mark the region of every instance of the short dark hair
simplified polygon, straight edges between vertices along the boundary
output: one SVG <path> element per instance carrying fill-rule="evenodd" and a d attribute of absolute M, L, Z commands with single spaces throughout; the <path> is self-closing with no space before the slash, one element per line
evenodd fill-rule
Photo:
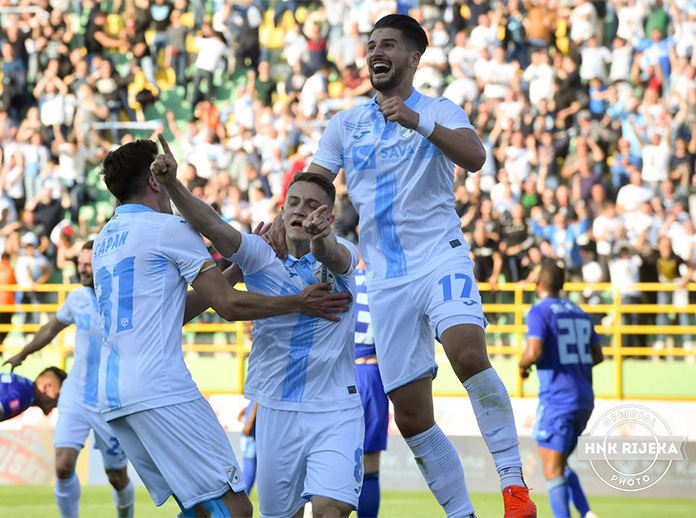
<path fill-rule="evenodd" d="M 85 242 L 82 247 L 82 250 L 92 250 L 93 248 L 94 241 L 93 240 L 89 240 Z"/>
<path fill-rule="evenodd" d="M 38 379 L 45 374 L 49 372 L 53 373 L 58 379 L 61 385 L 61 386 L 67 377 L 67 373 L 63 370 L 55 366 L 51 366 L 43 370 L 37 375 L 36 379 Z"/>
<path fill-rule="evenodd" d="M 539 280 L 539 284 L 548 290 L 552 294 L 558 294 L 562 289 L 565 282 L 565 271 L 553 260 L 546 260 L 542 265 Z"/>
<path fill-rule="evenodd" d="M 147 179 L 151 175 L 150 166 L 158 154 L 157 144 L 150 140 L 141 139 L 126 144 L 108 153 L 104 160 L 100 174 L 103 175 L 105 183 L 108 189 L 115 197 L 122 204 L 144 192 Z"/>
<path fill-rule="evenodd" d="M 336 194 L 336 189 L 332 182 L 324 176 L 320 174 L 308 172 L 297 172 L 288 187 L 288 192 L 294 183 L 303 182 L 314 183 L 320 187 L 329 197 L 330 203 L 328 208 L 332 208 L 335 202 Z"/>
<path fill-rule="evenodd" d="M 391 28 L 399 30 L 402 34 L 407 42 L 422 54 L 424 53 L 428 45 L 428 39 L 426 33 L 418 22 L 410 16 L 397 14 L 390 14 L 382 18 L 376 22 L 370 36 L 376 30 L 386 28 Z"/>

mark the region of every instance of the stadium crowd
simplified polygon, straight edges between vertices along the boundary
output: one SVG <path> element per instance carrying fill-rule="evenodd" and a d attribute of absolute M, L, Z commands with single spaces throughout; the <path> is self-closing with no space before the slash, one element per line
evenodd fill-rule
<path fill-rule="evenodd" d="M 624 285 L 636 282 L 692 282 L 696 260 L 696 175 L 696 3 L 692 0 L 467 0 L 326 0 L 319 2 L 280 0 L 269 6 L 256 0 L 131 0 L 99 3 L 94 0 L 0 0 L 2 71 L 0 110 L 0 274 L 23 285 L 75 280 L 75 261 L 82 243 L 110 215 L 83 208 L 96 205 L 101 186 L 88 182 L 105 153 L 116 145 L 150 133 L 137 130 L 127 133 L 119 124 L 96 129 L 94 123 L 158 119 L 159 129 L 169 130 L 178 146 L 181 180 L 237 228 L 247 231 L 275 216 L 291 177 L 308 165 L 329 117 L 337 111 L 369 99 L 372 93 L 365 58 L 367 35 L 376 20 L 388 12 L 409 13 L 427 27 L 430 45 L 422 57 L 413 86 L 426 95 L 445 96 L 464 107 L 487 149 L 488 159 L 477 175 L 457 169 L 453 191 L 463 230 L 472 248 L 478 280 L 495 286 L 499 281 L 535 281 L 543 258 L 552 257 L 562 261 L 571 279 Z M 355 241 L 358 219 L 339 176 L 336 232 Z M 624 303 L 650 302 L 651 295 L 623 290 Z M 680 291 L 652 294 L 660 304 L 679 303 Z M 679 314 L 679 324 L 688 324 L 689 314 Z M 667 323 L 667 315 L 657 315 L 657 324 Z"/>

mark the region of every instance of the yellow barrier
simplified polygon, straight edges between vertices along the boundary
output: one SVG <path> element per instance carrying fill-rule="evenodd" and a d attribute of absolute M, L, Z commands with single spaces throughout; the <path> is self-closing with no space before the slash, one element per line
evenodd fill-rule
<path fill-rule="evenodd" d="M 605 356 L 614 359 L 615 381 L 614 393 L 610 396 L 621 400 L 626 397 L 623 388 L 623 358 L 627 356 L 696 357 L 696 351 L 677 348 L 656 349 L 652 347 L 638 348 L 624 347 L 623 340 L 625 335 L 651 335 L 658 334 L 675 336 L 692 333 L 696 338 L 696 324 L 687 326 L 627 325 L 622 324 L 622 315 L 629 314 L 686 313 L 696 315 L 696 303 L 681 306 L 669 305 L 643 304 L 621 305 L 621 294 L 630 290 L 636 292 L 672 292 L 679 288 L 676 284 L 658 283 L 643 283 L 620 287 L 604 284 L 567 283 L 564 288 L 568 294 L 586 291 L 599 292 L 611 297 L 611 304 L 580 304 L 585 311 L 594 314 L 601 313 L 612 317 L 612 325 L 596 325 L 595 329 L 597 333 L 611 338 L 611 345 L 603 349 Z M 484 303 L 482 308 L 492 322 L 491 314 L 513 314 L 513 322 L 509 324 L 490 324 L 487 329 L 488 335 L 507 334 L 512 336 L 511 345 L 489 345 L 489 354 L 513 356 L 519 360 L 524 349 L 526 331 L 525 316 L 531 307 L 531 300 L 535 285 L 527 284 L 502 283 L 496 286 L 496 292 L 512 299 L 511 303 Z M 243 323 L 228 323 L 221 321 L 217 323 L 191 323 L 183 327 L 183 332 L 206 333 L 235 333 L 235 342 L 224 345 L 196 344 L 184 344 L 183 352 L 206 353 L 228 352 L 235 355 L 239 389 L 232 392 L 240 393 L 245 375 L 245 360 L 250 351 L 251 344 L 245 336 Z M 57 293 L 57 304 L 36 304 L 0 305 L 0 312 L 16 312 L 29 310 L 33 312 L 55 313 L 64 301 L 67 293 L 80 285 L 40 285 L 35 291 L 40 292 Z M 36 324 L 0 324 L 0 332 L 36 332 L 40 326 Z M 57 339 L 61 367 L 65 367 L 66 355 L 72 352 L 72 347 L 66 346 L 62 333 Z M 522 379 L 518 377 L 516 386 L 511 395 L 518 397 L 525 397 Z M 7 291 L 13 292 L 30 290 L 16 285 L 0 285 L 0 292 Z M 480 283 L 479 288 L 483 295 L 491 291 L 489 283 Z M 17 346 L 0 346 L 0 352 L 16 350 Z M 689 284 L 686 289 L 696 292 L 696 284 Z M 696 399 L 695 397 L 684 397 L 684 399 Z M 648 399 L 652 396 L 640 396 Z M 681 399 L 677 396 L 670 399 Z"/>

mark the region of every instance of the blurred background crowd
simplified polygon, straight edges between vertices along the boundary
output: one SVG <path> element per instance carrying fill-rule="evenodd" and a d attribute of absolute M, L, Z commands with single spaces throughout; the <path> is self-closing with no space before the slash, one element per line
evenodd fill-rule
<path fill-rule="evenodd" d="M 375 20 L 390 12 L 408 13 L 422 22 L 431 41 L 415 77 L 415 88 L 430 96 L 444 95 L 464 107 L 487 148 L 488 160 L 476 175 L 457 169 L 453 190 L 457 211 L 475 259 L 477 279 L 494 287 L 501 282 L 533 282 L 544 257 L 562 261 L 572 280 L 626 285 L 636 282 L 692 282 L 696 257 L 694 224 L 696 213 L 696 0 L 323 0 L 140 0 L 0 0 L 2 75 L 0 105 L 0 281 L 28 285 L 75 281 L 75 259 L 83 240 L 97 231 L 113 212 L 113 203 L 98 177 L 98 163 L 113 146 L 163 130 L 173 139 L 183 182 L 235 226 L 247 231 L 277 214 L 292 175 L 309 165 L 324 127 L 335 112 L 366 101 L 373 94 L 365 61 L 367 37 Z M 356 240 L 358 218 L 339 177 L 336 230 L 340 234 Z M 686 291 L 645 294 L 623 290 L 624 303 L 688 304 Z M 676 314 L 679 324 L 689 323 L 689 314 Z M 586 299 L 601 300 L 601 293 L 587 292 Z M 657 324 L 667 323 L 669 315 L 656 315 Z M 39 301 L 40 295 L 28 292 L 24 298 Z M 627 315 L 627 322 L 639 323 L 639 316 Z M 485 296 L 496 301 L 496 291 Z"/>

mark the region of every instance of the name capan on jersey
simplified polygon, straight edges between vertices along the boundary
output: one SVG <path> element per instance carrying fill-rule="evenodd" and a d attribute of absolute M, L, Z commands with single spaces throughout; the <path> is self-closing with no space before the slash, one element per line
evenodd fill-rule
<path fill-rule="evenodd" d="M 184 362 L 182 350 L 182 328 L 187 288 L 208 265 L 215 267 L 201 237 L 180 217 L 159 213 L 142 205 L 128 204 L 117 207 L 114 216 L 95 239 L 92 259 L 97 297 L 104 335 L 99 376 L 99 407 L 107 420 L 149 409 L 191 401 L 201 396 Z"/>
<path fill-rule="evenodd" d="M 375 98 L 365 104 L 339 113 L 332 118 L 323 134 L 313 162 L 335 173 L 344 168 L 350 198 L 360 216 L 360 246 L 366 263 L 370 287 L 405 283 L 431 269 L 433 263 L 442 261 L 446 255 L 461 255 L 467 253 L 460 246 L 468 247 L 462 237 L 461 222 L 454 209 L 454 164 L 434 145 L 419 134 L 394 122 L 387 122 L 380 110 Z M 413 89 L 405 104 L 417 112 L 427 114 L 437 123 L 448 129 L 473 128 L 465 112 L 447 98 L 429 98 Z"/>
<path fill-rule="evenodd" d="M 253 328 L 253 343 L 245 386 L 245 396 L 265 407 L 282 410 L 327 411 L 359 407 L 361 403 L 356 387 L 354 357 L 355 352 L 353 311 L 340 314 L 340 323 L 296 313 L 255 320 Z M 259 236 L 243 234 L 239 251 L 229 259 L 237 264 L 244 274 L 244 281 L 249 291 L 270 296 L 282 296 L 300 293 L 307 286 L 327 281 L 335 292 L 351 292 L 355 298 L 354 269 L 358 259 L 357 247 L 343 239 L 337 238 L 351 253 L 352 261 L 348 272 L 342 275 L 335 274 L 314 259 L 311 252 L 299 259 L 289 256 L 286 262 L 278 258 L 272 248 Z"/>
<path fill-rule="evenodd" d="M 103 335 L 96 296 L 93 289 L 89 287 L 82 287 L 69 293 L 65 301 L 56 314 L 56 318 L 65 325 L 75 324 L 74 360 L 68 377 L 62 385 L 59 400 L 59 406 L 71 402 L 78 402 L 96 411 L 98 405 L 98 376 Z"/>

